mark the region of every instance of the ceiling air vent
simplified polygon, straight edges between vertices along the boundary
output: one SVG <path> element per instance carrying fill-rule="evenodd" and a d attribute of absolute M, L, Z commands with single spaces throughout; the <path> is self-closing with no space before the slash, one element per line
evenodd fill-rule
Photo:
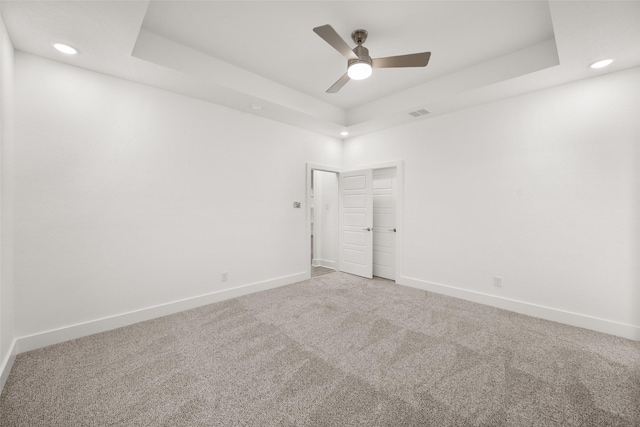
<path fill-rule="evenodd" d="M 430 113 L 428 110 L 424 109 L 420 109 L 420 110 L 409 112 L 410 115 L 414 117 L 418 117 L 429 114 Z"/>

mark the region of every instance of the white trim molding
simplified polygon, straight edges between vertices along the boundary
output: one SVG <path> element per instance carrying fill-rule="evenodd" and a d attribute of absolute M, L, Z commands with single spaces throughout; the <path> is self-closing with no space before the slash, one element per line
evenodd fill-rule
<path fill-rule="evenodd" d="M 313 262 L 314 262 L 314 266 L 317 266 L 329 268 L 335 270 L 337 270 L 337 263 L 336 261 L 320 259 L 314 259 Z"/>
<path fill-rule="evenodd" d="M 14 339 L 5 358 L 1 361 L 0 370 L 0 393 L 1 393 L 8 379 L 11 370 L 17 355 L 17 351 L 16 339 Z"/>
<path fill-rule="evenodd" d="M 175 313 L 257 292 L 275 288 L 306 280 L 310 277 L 308 271 L 265 281 L 250 284 L 171 302 L 138 310 L 67 326 L 17 338 L 15 348 L 16 354 L 24 352 L 102 332 Z"/>
<path fill-rule="evenodd" d="M 466 300 L 539 318 L 621 337 L 640 342 L 640 327 L 616 322 L 608 320 L 539 305 L 468 290 L 451 286 L 403 276 L 397 278 L 396 283 L 402 285 L 432 292 Z"/>

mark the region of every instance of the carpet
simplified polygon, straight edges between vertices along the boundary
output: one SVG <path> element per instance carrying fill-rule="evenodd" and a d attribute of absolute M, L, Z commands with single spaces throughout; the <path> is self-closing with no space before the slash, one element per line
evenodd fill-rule
<path fill-rule="evenodd" d="M 365 279 L 342 273 L 330 273 L 303 282 L 202 307 L 17 355 L 0 401 L 0 426 L 440 426 L 640 426 L 640 343 L 398 285 L 384 279 Z"/>

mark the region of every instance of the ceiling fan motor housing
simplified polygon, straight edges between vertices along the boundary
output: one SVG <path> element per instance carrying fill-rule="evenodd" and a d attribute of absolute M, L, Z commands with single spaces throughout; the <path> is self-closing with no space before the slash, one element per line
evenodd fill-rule
<path fill-rule="evenodd" d="M 363 29 L 356 29 L 351 33 L 351 37 L 354 42 L 359 45 L 363 44 L 366 40 L 368 35 L 367 31 Z"/>
<path fill-rule="evenodd" d="M 353 63 L 364 62 L 369 64 L 370 66 L 372 63 L 372 59 L 369 55 L 369 50 L 360 44 L 353 49 L 353 51 L 358 57 L 358 59 L 352 59 L 348 60 L 348 67 L 352 65 Z"/>
<path fill-rule="evenodd" d="M 369 33 L 363 29 L 355 29 L 351 34 L 351 38 L 357 45 L 352 51 L 357 55 L 358 59 L 352 59 L 348 60 L 347 68 L 348 68 L 355 63 L 366 63 L 370 65 L 372 64 L 372 59 L 369 55 L 369 50 L 362 45 L 366 40 Z"/>

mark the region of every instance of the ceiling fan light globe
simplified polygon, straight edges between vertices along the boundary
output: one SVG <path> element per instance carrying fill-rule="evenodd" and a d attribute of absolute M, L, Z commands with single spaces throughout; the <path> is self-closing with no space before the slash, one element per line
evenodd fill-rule
<path fill-rule="evenodd" d="M 362 80 L 370 77 L 372 73 L 372 69 L 371 65 L 365 62 L 355 62 L 348 67 L 347 73 L 349 77 L 354 80 Z"/>

